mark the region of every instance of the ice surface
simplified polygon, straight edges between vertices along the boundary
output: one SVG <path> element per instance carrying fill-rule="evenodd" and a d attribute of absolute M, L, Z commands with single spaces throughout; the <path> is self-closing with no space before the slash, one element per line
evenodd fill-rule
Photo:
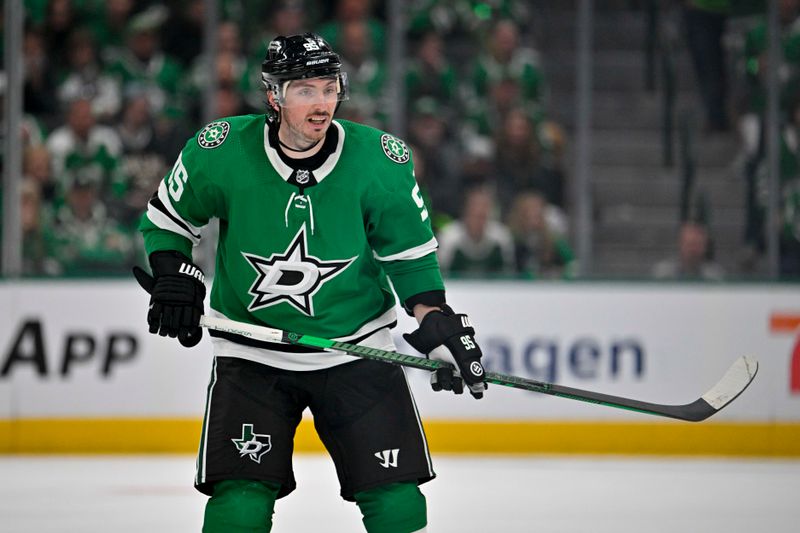
<path fill-rule="evenodd" d="M 796 532 L 800 518 L 797 496 L 800 492 L 800 461 L 713 459 L 664 459 L 573 457 L 501 457 L 437 455 L 433 464 L 440 477 L 422 487 L 428 499 L 429 533 L 500 532 L 654 533 L 695 532 L 711 533 Z M 0 456 L 0 533 L 83 533 L 200 532 L 205 498 L 191 487 L 194 465 L 193 456 L 119 456 L 64 457 Z M 350 533 L 363 531 L 357 507 L 340 499 L 334 469 L 326 455 L 297 455 L 295 461 L 298 491 L 277 503 L 273 533 Z"/>

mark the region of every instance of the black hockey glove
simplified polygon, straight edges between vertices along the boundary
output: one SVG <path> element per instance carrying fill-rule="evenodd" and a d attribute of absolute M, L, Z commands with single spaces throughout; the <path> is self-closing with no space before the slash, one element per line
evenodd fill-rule
<path fill-rule="evenodd" d="M 133 268 L 133 273 L 140 286 L 151 295 L 147 319 L 150 333 L 157 333 L 162 336 L 176 337 L 184 347 L 193 347 L 201 340 L 202 330 L 199 326 L 200 317 L 204 310 L 204 300 L 206 291 L 203 272 L 179 251 L 159 251 L 151 254 L 149 258 L 153 277 L 137 266 Z"/>
<path fill-rule="evenodd" d="M 451 390 L 457 394 L 463 393 L 463 383 L 465 381 L 473 397 L 481 399 L 486 388 L 484 369 L 480 361 L 482 353 L 474 338 L 474 330 L 467 315 L 455 313 L 446 303 L 441 309 L 429 312 L 422 320 L 418 329 L 411 333 L 402 335 L 412 347 L 434 359 L 448 360 L 456 364 L 459 371 L 455 373 L 450 369 L 438 369 L 432 376 L 432 386 L 434 390 Z M 436 349 L 442 345 L 446 350 Z"/>

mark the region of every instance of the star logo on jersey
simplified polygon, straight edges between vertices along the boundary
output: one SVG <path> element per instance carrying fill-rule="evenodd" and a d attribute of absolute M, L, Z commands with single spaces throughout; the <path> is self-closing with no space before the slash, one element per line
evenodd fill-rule
<path fill-rule="evenodd" d="M 271 436 L 267 434 L 257 434 L 253 432 L 253 424 L 242 424 L 242 436 L 238 439 L 231 439 L 239 451 L 240 458 L 247 456 L 253 461 L 260 464 L 262 456 L 271 450 Z"/>
<path fill-rule="evenodd" d="M 215 148 L 221 145 L 224 141 L 229 133 L 230 127 L 229 123 L 225 121 L 219 121 L 208 124 L 200 133 L 197 139 L 200 146 L 207 149 Z"/>
<path fill-rule="evenodd" d="M 410 152 L 403 141 L 389 134 L 384 134 L 381 138 L 381 144 L 384 152 L 387 157 L 398 164 L 402 164 L 408 161 L 410 157 Z"/>
<path fill-rule="evenodd" d="M 253 311 L 285 302 L 307 316 L 314 316 L 313 296 L 321 289 L 323 285 L 344 271 L 357 257 L 341 260 L 324 261 L 309 254 L 305 226 L 303 225 L 284 252 L 273 254 L 268 258 L 242 252 L 245 258 L 258 274 L 257 278 L 248 291 L 254 298 L 247 309 Z"/>

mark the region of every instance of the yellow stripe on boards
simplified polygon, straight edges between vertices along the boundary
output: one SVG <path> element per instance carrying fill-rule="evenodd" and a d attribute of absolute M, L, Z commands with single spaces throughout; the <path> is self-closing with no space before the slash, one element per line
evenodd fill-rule
<path fill-rule="evenodd" d="M 744 423 L 722 422 L 689 423 L 665 421 L 651 423 L 535 421 L 448 421 L 431 420 L 423 422 L 432 453 L 507 454 L 586 454 L 740 456 L 800 457 L 800 423 Z M 0 453 L 74 453 L 83 454 L 106 453 L 196 453 L 201 427 L 201 419 L 116 418 L 112 419 L 40 419 L 0 420 Z M 303 420 L 296 434 L 295 450 L 299 452 L 323 452 L 324 448 L 314 430 L 312 420 Z"/>

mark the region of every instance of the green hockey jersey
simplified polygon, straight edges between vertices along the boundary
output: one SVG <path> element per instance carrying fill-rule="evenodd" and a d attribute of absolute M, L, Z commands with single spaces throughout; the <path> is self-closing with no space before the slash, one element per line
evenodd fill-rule
<path fill-rule="evenodd" d="M 388 329 L 395 324 L 395 300 L 388 278 L 402 301 L 415 294 L 444 289 L 435 253 L 437 243 L 415 178 L 409 150 L 401 140 L 373 128 L 342 120 L 332 121 L 325 143 L 332 143 L 317 168 L 303 168 L 285 159 L 270 140 L 269 127 L 264 114 L 224 118 L 208 125 L 189 140 L 150 202 L 140 224 L 148 254 L 160 250 L 178 250 L 191 257 L 191 247 L 200 241 L 200 229 L 214 217 L 220 220 L 214 280 L 210 297 L 211 313 L 230 319 L 387 349 L 394 347 Z M 300 352 L 295 347 L 256 345 L 228 335 L 213 338 L 216 355 L 240 357 L 292 370 L 323 368 L 351 360 L 351 356 Z"/>

